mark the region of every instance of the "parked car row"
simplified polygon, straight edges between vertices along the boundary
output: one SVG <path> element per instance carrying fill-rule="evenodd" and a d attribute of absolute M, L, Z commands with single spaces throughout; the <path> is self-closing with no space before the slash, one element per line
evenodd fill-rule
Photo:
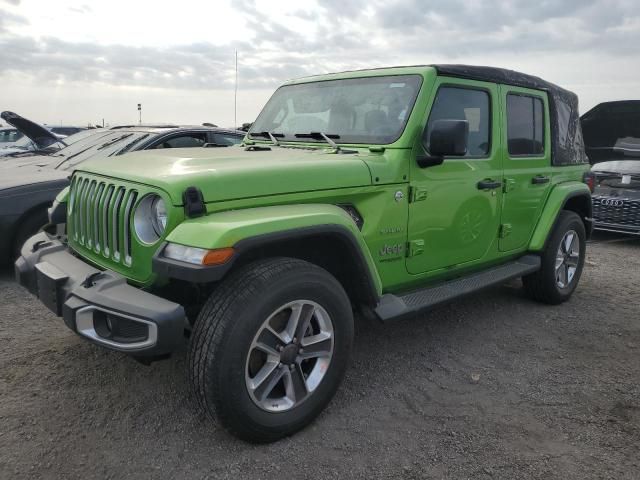
<path fill-rule="evenodd" d="M 66 186 L 73 171 L 89 158 L 107 162 L 113 158 L 133 151 L 151 149 L 191 148 L 198 147 L 204 148 L 232 146 L 241 142 L 246 132 L 200 126 L 157 125 L 141 126 L 119 126 L 103 129 L 84 130 L 62 139 L 48 129 L 10 112 L 3 112 L 2 118 L 23 134 L 23 138 L 38 145 L 36 149 L 28 151 L 17 151 L 0 159 L 0 230 L 4 233 L 0 238 L 0 263 L 5 263 L 16 257 L 24 241 L 35 233 L 47 223 L 47 210 L 59 192 Z"/>

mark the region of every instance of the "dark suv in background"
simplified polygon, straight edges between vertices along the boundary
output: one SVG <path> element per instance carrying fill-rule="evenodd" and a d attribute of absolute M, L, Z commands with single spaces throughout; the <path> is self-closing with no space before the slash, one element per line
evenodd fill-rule
<path fill-rule="evenodd" d="M 640 100 L 627 100 L 601 103 L 583 115 L 581 119 L 587 154 L 592 165 L 593 199 L 594 229 L 630 234 L 640 235 Z"/>

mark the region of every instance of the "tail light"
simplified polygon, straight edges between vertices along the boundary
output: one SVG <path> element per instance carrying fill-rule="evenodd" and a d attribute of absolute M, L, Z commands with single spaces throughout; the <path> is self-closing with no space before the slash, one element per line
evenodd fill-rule
<path fill-rule="evenodd" d="M 594 173 L 590 171 L 587 171 L 583 176 L 583 182 L 587 185 L 591 192 L 592 193 L 593 193 L 595 188 L 596 182 L 596 177 Z"/>

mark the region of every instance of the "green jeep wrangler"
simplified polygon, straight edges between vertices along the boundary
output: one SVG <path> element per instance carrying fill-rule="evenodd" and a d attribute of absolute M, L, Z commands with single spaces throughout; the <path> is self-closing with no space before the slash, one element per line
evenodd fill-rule
<path fill-rule="evenodd" d="M 275 91 L 239 147 L 143 151 L 83 165 L 49 211 L 52 225 L 66 223 L 66 237 L 43 231 L 27 241 L 16 264 L 16 278 L 79 335 L 96 344 L 149 361 L 166 356 L 188 341 L 188 373 L 195 398 L 204 411 L 240 438 L 257 442 L 273 441 L 303 428 L 323 410 L 338 388 L 347 366 L 354 333 L 353 312 L 386 322 L 420 312 L 470 293 L 520 276 L 530 297 L 553 305 L 567 300 L 576 288 L 585 260 L 585 242 L 591 230 L 591 200 L 576 95 L 538 78 L 497 68 L 433 65 L 338 73 L 290 81 Z"/>

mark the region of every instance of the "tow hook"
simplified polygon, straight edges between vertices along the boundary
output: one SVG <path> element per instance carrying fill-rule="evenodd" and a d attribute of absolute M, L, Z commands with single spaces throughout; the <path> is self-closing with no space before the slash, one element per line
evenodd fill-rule
<path fill-rule="evenodd" d="M 94 272 L 86 277 L 84 281 L 80 284 L 85 288 L 90 288 L 94 286 L 95 285 L 95 281 L 98 277 L 102 275 L 103 272 Z"/>
<path fill-rule="evenodd" d="M 32 252 L 36 252 L 38 250 L 45 244 L 50 243 L 46 240 L 40 240 L 36 242 L 35 242 L 32 247 Z"/>

